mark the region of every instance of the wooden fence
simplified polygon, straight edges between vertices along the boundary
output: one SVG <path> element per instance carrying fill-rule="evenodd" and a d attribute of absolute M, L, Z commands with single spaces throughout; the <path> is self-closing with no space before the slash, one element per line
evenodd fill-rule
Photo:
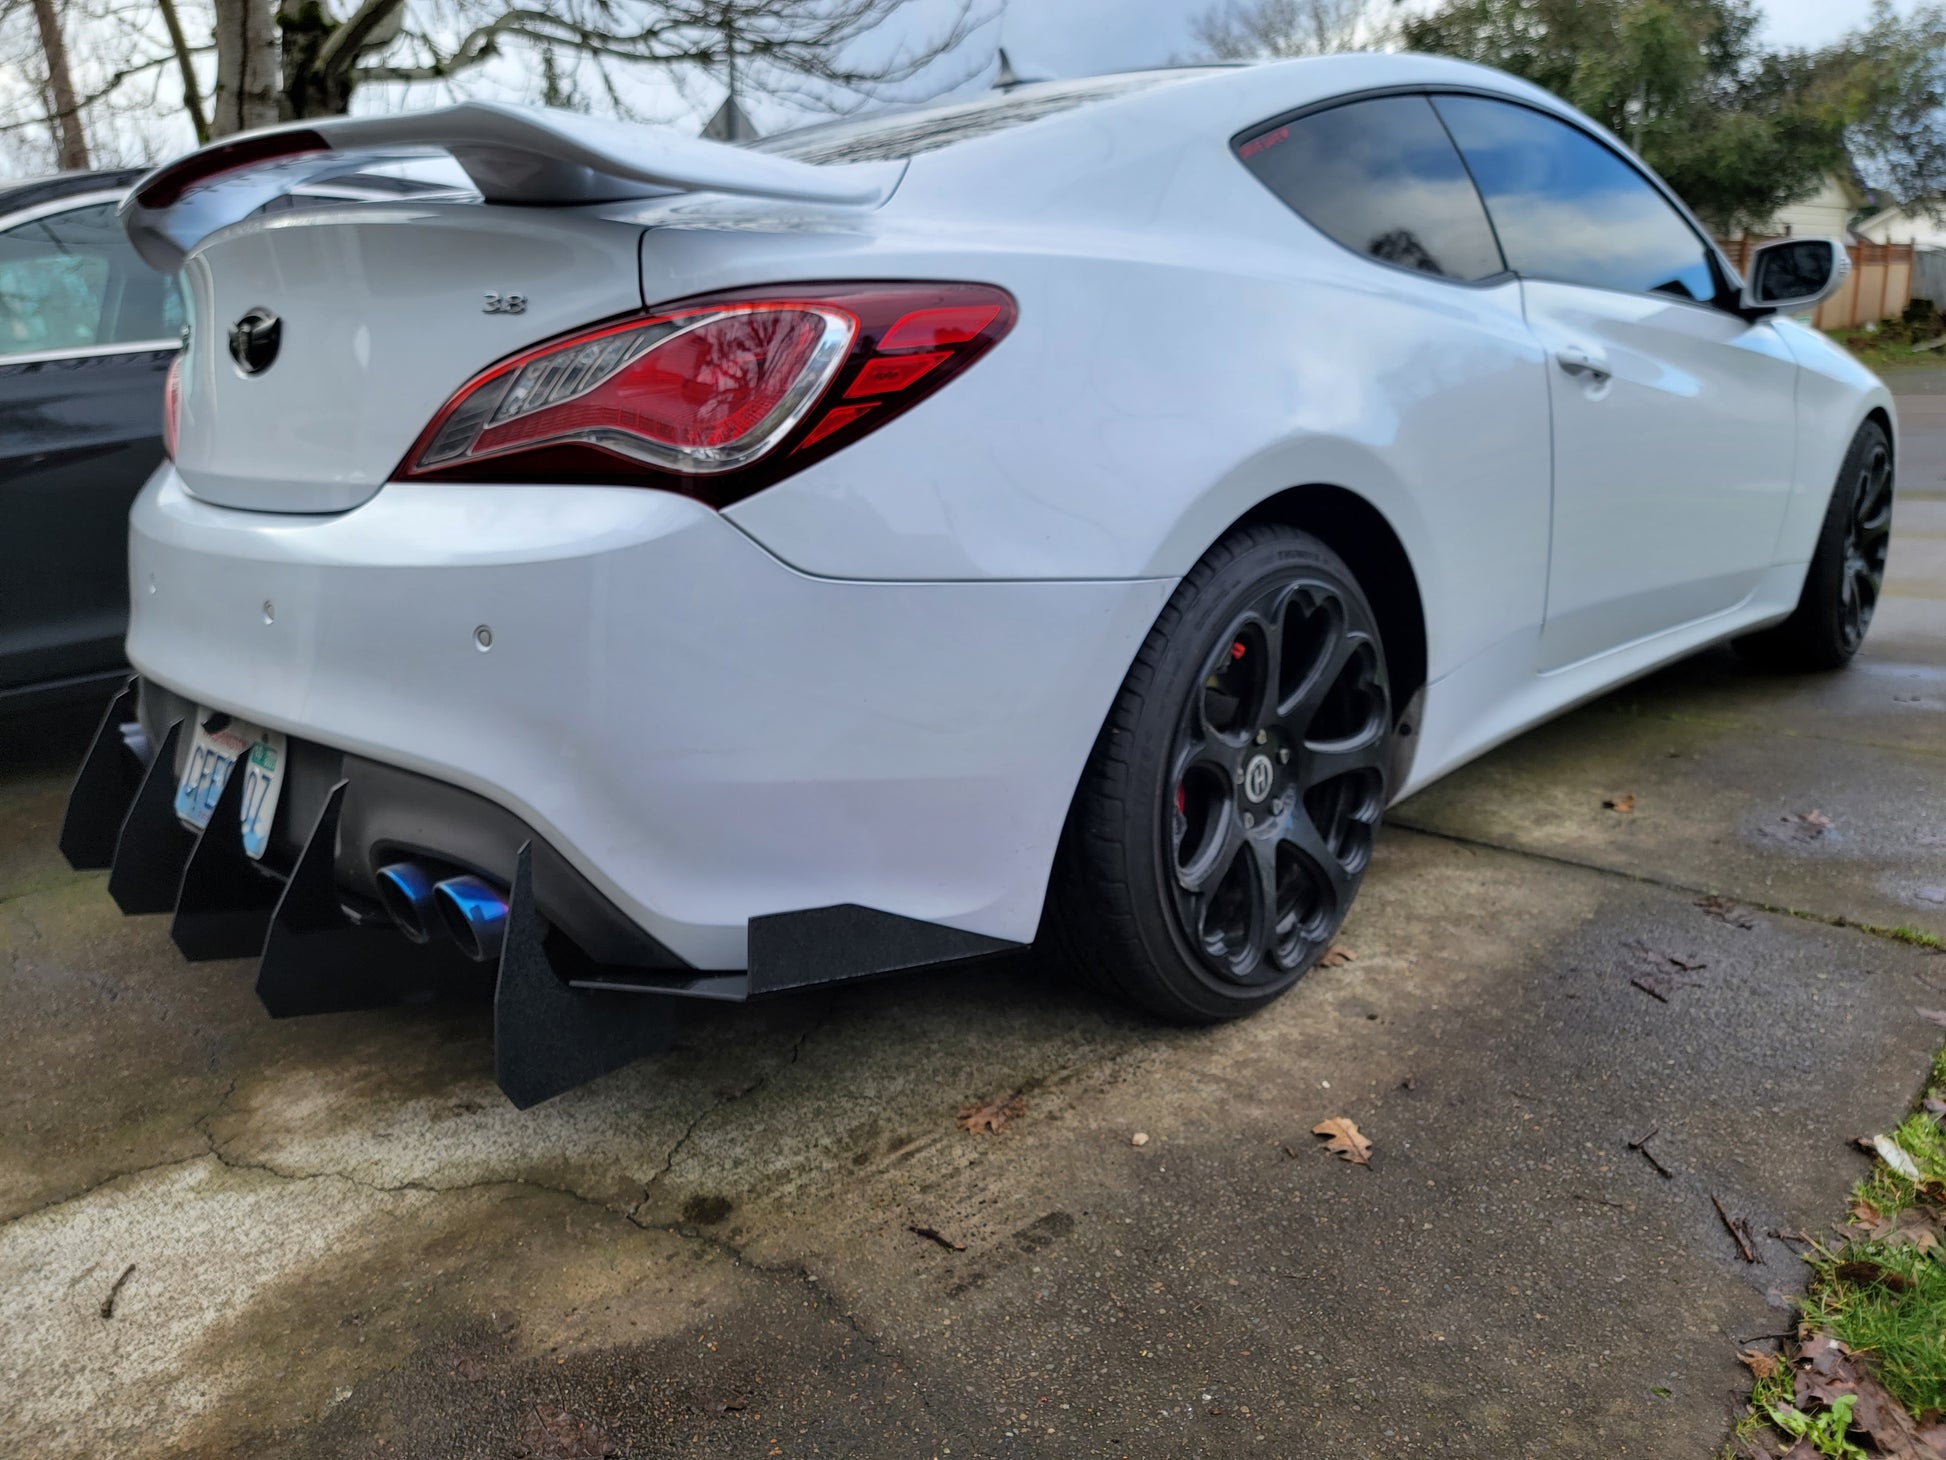
<path fill-rule="evenodd" d="M 1910 244 L 1883 244 L 1859 242 L 1848 245 L 1852 267 L 1846 282 L 1837 293 L 1819 305 L 1813 318 L 1816 327 L 1828 330 L 1845 329 L 1902 315 L 1913 294 L 1914 246 Z M 1771 238 L 1747 233 L 1738 238 L 1717 240 L 1734 266 L 1743 272 L 1752 249 Z"/>

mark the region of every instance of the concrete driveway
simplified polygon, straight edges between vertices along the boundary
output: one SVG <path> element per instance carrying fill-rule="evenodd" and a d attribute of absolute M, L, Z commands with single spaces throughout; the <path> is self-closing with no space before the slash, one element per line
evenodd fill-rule
<path fill-rule="evenodd" d="M 1946 377 L 1909 376 L 1891 591 L 1858 664 L 1824 679 L 1768 678 L 1717 652 L 1641 683 L 1522 739 L 1397 810 L 1343 944 L 1355 954 L 1244 1025 L 1191 1033 L 1157 1028 L 1021 962 L 750 1007 L 699 1010 L 677 1050 L 521 1115 L 493 1089 L 484 1008 L 414 1009 L 271 1023 L 252 996 L 247 963 L 184 964 L 159 919 L 121 919 L 96 875 L 69 873 L 52 847 L 66 781 L 88 725 L 54 718 L 0 732 L 0 1100 L 0 1454 L 63 1456 L 626 1456 L 1706 1456 L 1722 1443 L 1745 1389 L 1736 1347 L 1784 1329 L 1802 1271 L 1782 1234 L 1821 1229 L 1865 1166 L 1847 1139 L 1889 1126 L 1914 1099 L 1941 1034 L 1946 962 L 1920 943 L 1946 922 Z M 1369 1170 L 1331 1158 L 1310 1129 L 1347 1115 L 1377 1144 Z M 1020 1092 L 1026 1112 L 1000 1135 L 959 1130 L 963 1105 Z M 1711 1200 L 1750 1222 L 1760 1263 L 1742 1261 Z"/>

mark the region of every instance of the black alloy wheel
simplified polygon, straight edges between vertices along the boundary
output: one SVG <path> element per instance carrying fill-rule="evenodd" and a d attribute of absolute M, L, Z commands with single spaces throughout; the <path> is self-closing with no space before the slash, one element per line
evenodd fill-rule
<path fill-rule="evenodd" d="M 1852 474 L 1850 501 L 1845 523 L 1839 633 L 1846 654 L 1855 653 L 1862 643 L 1874 613 L 1881 592 L 1890 540 L 1893 478 L 1890 450 L 1882 436 L 1872 442 Z"/>
<path fill-rule="evenodd" d="M 1062 856 L 1054 912 L 1070 960 L 1144 1006 L 1169 1018 L 1202 1023 L 1248 1013 L 1287 989 L 1321 957 L 1344 920 L 1366 871 L 1386 798 L 1392 729 L 1385 656 L 1373 613 L 1350 570 L 1321 542 L 1289 527 L 1243 528 L 1219 544 L 1185 577 L 1133 666 L 1078 792 Z"/>
<path fill-rule="evenodd" d="M 1895 480 L 1894 462 L 1888 432 L 1874 419 L 1861 424 L 1848 449 L 1833 487 L 1796 608 L 1781 624 L 1737 640 L 1738 650 L 1763 665 L 1784 670 L 1828 670 L 1842 667 L 1860 649 L 1881 597 L 1891 533 Z"/>

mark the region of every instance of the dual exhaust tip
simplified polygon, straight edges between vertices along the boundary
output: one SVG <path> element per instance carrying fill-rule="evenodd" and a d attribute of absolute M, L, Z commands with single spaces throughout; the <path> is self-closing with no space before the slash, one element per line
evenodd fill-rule
<path fill-rule="evenodd" d="M 414 942 L 429 943 L 436 932 L 450 939 L 469 958 L 480 963 L 498 960 L 504 941 L 508 910 L 505 893 L 478 876 L 464 875 L 438 880 L 420 863 L 401 861 L 380 868 L 375 876 L 382 906 L 401 931 Z"/>

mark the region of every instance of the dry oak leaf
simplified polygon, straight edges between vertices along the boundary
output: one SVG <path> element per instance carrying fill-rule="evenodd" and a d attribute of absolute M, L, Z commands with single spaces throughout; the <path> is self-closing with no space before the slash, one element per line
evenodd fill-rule
<path fill-rule="evenodd" d="M 1333 943 L 1319 959 L 1319 967 L 1336 967 L 1354 961 L 1356 956 L 1349 948 Z"/>
<path fill-rule="evenodd" d="M 1755 1379 L 1760 1381 L 1771 1378 L 1778 1370 L 1782 1362 L 1776 1355 L 1755 1349 L 1739 1351 L 1736 1357 L 1750 1369 Z"/>
<path fill-rule="evenodd" d="M 997 1134 L 1003 1131 L 1011 1121 L 1024 1114 L 1027 1105 L 1023 1096 L 1016 1094 L 1008 1096 L 999 1096 L 967 1106 L 959 1112 L 958 1123 L 961 1129 L 975 1133 L 984 1132 Z"/>
<path fill-rule="evenodd" d="M 1326 1150 L 1353 1164 L 1369 1167 L 1372 1142 L 1361 1133 L 1353 1121 L 1342 1117 L 1335 1117 L 1323 1121 L 1313 1127 L 1312 1134 L 1327 1137 Z"/>
<path fill-rule="evenodd" d="M 1602 800 L 1602 808 L 1623 814 L 1632 813 L 1635 807 L 1636 797 L 1634 793 L 1627 793 Z"/>

